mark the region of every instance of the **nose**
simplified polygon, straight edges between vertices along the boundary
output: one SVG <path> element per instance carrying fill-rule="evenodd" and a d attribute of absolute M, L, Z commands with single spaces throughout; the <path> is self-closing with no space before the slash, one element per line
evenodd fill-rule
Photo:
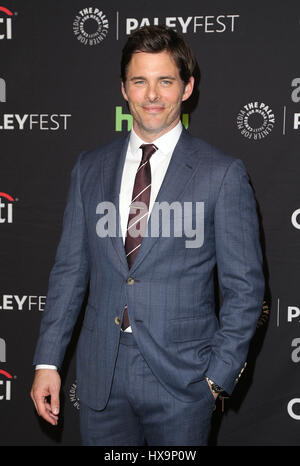
<path fill-rule="evenodd" d="M 149 83 L 147 87 L 146 96 L 147 100 L 150 102 L 154 102 L 158 100 L 159 100 L 159 94 L 157 85 L 153 83 L 154 84 Z"/>

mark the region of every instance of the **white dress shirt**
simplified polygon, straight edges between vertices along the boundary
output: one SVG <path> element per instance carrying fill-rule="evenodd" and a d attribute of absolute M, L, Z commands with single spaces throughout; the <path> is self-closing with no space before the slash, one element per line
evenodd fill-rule
<path fill-rule="evenodd" d="M 140 146 L 147 143 L 140 138 L 132 128 L 129 142 L 123 170 L 120 190 L 119 203 L 120 219 L 121 229 L 124 245 L 127 227 L 129 212 L 136 173 L 142 158 L 142 150 Z M 180 120 L 175 127 L 157 139 L 152 142 L 159 148 L 150 158 L 151 176 L 151 188 L 149 208 L 149 215 L 151 211 L 167 170 L 169 164 L 175 147 L 178 141 L 182 131 L 182 124 Z M 37 365 L 36 369 L 48 368 L 49 369 L 56 369 L 56 366 L 44 364 L 42 365 Z M 131 326 L 124 331 L 131 332 Z"/>

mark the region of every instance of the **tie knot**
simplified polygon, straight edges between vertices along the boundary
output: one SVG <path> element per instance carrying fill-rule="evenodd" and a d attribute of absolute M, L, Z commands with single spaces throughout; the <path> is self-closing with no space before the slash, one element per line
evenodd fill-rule
<path fill-rule="evenodd" d="M 142 157 L 142 161 L 143 163 L 149 160 L 151 156 L 158 148 L 153 144 L 143 144 L 139 147 L 141 148 L 143 152 Z"/>

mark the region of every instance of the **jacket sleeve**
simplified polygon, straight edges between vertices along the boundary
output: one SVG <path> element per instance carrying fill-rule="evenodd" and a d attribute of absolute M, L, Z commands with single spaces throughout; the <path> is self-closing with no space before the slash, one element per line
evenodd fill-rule
<path fill-rule="evenodd" d="M 46 303 L 41 322 L 40 333 L 35 352 L 33 364 L 48 364 L 60 367 L 75 324 L 82 305 L 89 278 L 89 269 L 87 236 L 85 220 L 80 189 L 80 163 L 83 154 L 80 154 L 77 162 L 72 171 L 71 180 L 66 207 L 64 212 L 62 233 L 57 250 L 55 262 L 50 274 Z"/>
<path fill-rule="evenodd" d="M 214 221 L 216 253 L 219 284 L 222 295 L 222 304 L 219 316 L 220 326 L 214 337 L 212 345 L 212 355 L 206 376 L 222 387 L 229 395 L 234 390 L 235 382 L 244 366 L 247 357 L 250 341 L 255 331 L 258 319 L 261 313 L 264 294 L 264 280 L 262 266 L 262 256 L 259 238 L 259 227 L 256 208 L 256 203 L 243 162 L 236 158 L 229 167 L 223 179 L 216 204 Z"/>

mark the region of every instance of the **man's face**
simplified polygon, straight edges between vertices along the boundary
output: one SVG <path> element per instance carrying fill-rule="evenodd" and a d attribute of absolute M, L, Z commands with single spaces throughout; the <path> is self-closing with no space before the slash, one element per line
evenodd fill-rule
<path fill-rule="evenodd" d="M 191 77 L 189 82 L 185 86 L 180 77 L 179 71 L 171 55 L 165 51 L 159 53 L 150 53 L 140 52 L 134 53 L 128 66 L 126 83 L 122 83 L 122 93 L 124 97 L 128 102 L 131 113 L 133 117 L 133 127 L 135 131 L 141 138 L 147 142 L 151 142 L 164 134 L 174 127 L 178 122 L 180 118 L 181 108 L 181 103 L 189 98 L 192 92 L 195 78 Z"/>

